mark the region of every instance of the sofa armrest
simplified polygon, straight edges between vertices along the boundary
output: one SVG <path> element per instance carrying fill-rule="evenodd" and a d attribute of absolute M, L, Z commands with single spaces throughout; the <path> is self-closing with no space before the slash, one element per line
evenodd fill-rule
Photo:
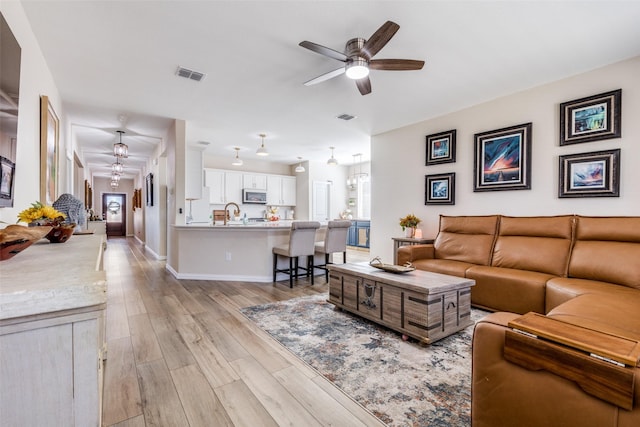
<path fill-rule="evenodd" d="M 433 244 L 422 244 L 418 245 L 409 245 L 401 246 L 397 251 L 397 265 L 403 265 L 407 262 L 413 262 L 420 259 L 434 259 L 434 248 Z"/>

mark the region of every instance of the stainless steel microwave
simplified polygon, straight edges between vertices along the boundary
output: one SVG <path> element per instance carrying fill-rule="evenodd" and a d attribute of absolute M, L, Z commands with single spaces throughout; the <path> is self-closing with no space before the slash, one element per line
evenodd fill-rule
<path fill-rule="evenodd" d="M 243 204 L 267 204 L 267 194 L 266 190 L 247 189 L 243 189 Z"/>

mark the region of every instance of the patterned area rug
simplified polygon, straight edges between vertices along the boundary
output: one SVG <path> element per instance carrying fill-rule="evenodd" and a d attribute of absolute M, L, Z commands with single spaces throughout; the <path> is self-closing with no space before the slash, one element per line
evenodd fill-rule
<path fill-rule="evenodd" d="M 473 326 L 428 346 L 423 346 L 411 341 L 405 343 L 399 334 L 354 315 L 338 310 L 326 301 L 327 295 L 298 298 L 282 302 L 251 307 L 240 311 L 297 356 L 310 365 L 388 425 L 394 426 L 470 426 L 471 341 Z M 486 312 L 473 309 L 472 320 L 476 321 L 485 316 Z"/>

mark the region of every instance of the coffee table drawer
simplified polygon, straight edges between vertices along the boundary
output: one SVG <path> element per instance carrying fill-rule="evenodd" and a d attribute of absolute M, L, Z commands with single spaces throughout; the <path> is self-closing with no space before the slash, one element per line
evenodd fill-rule
<path fill-rule="evenodd" d="M 405 322 L 404 326 L 408 331 L 425 336 L 430 340 L 436 340 L 461 329 L 471 324 L 470 315 L 470 293 L 469 289 L 465 289 L 429 295 L 405 291 L 404 314 Z"/>

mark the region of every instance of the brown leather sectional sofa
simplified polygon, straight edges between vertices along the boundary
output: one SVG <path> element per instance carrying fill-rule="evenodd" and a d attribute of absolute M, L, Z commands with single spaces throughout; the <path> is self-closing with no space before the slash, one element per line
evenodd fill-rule
<path fill-rule="evenodd" d="M 606 378 L 609 368 L 622 371 L 631 379 L 627 386 L 630 401 L 625 405 L 616 404 L 583 390 L 576 381 L 548 370 L 531 370 L 505 359 L 505 337 L 508 323 L 529 312 L 536 312 L 567 325 L 574 325 L 634 342 L 640 342 L 640 217 L 590 217 L 575 215 L 544 217 L 513 217 L 495 215 L 491 216 L 441 216 L 439 233 L 432 245 L 401 246 L 398 250 L 398 265 L 409 261 L 420 269 L 476 279 L 471 295 L 474 306 L 494 311 L 475 326 L 473 342 L 472 402 L 472 423 L 474 427 L 525 426 L 640 427 L 640 367 L 627 365 L 623 368 L 613 368 L 606 362 L 593 362 L 596 370 L 603 364 Z M 589 379 L 591 368 L 581 370 L 564 360 L 565 369 L 580 377 Z"/>

